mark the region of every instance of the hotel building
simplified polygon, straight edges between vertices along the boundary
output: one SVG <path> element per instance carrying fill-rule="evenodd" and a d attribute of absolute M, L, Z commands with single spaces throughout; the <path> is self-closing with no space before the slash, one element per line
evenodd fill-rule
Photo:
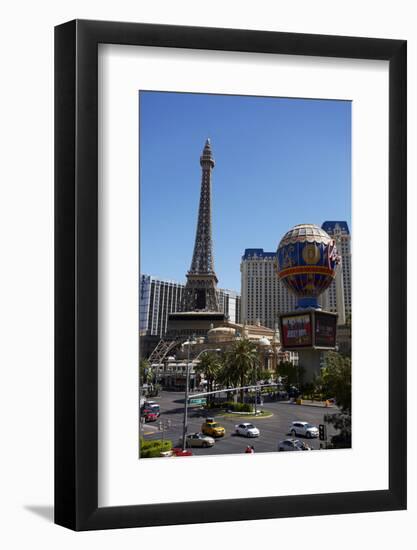
<path fill-rule="evenodd" d="M 351 281 L 351 237 L 347 223 L 344 221 L 327 221 L 322 224 L 322 228 L 335 240 L 337 249 L 341 257 L 341 262 L 335 279 L 329 288 L 323 295 L 321 302 L 325 310 L 338 313 L 338 325 L 345 325 L 346 319 L 351 317 L 352 306 L 351 302 L 352 298 Z"/>
<path fill-rule="evenodd" d="M 277 277 L 275 263 L 276 252 L 266 252 L 261 248 L 251 248 L 245 250 L 241 260 L 241 321 L 252 325 L 258 323 L 273 330 L 277 324 L 279 314 L 295 310 L 296 298 L 283 284 Z"/>

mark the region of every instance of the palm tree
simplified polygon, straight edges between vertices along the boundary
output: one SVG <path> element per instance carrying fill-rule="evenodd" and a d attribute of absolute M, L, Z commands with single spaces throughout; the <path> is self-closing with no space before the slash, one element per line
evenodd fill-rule
<path fill-rule="evenodd" d="M 246 339 L 243 339 L 235 342 L 232 347 L 226 355 L 224 376 L 232 383 L 242 388 L 250 382 L 256 379 L 256 370 L 259 365 L 259 357 L 257 348 L 255 344 Z M 240 399 L 243 403 L 243 388 L 240 391 Z"/>
<path fill-rule="evenodd" d="M 203 373 L 205 378 L 207 382 L 207 391 L 209 392 L 213 391 L 214 385 L 221 371 L 222 364 L 221 360 L 217 354 L 213 353 L 206 352 L 201 355 L 200 362 L 194 367 L 197 372 Z M 213 393 L 209 397 L 209 401 L 212 402 L 213 400 Z"/>
<path fill-rule="evenodd" d="M 147 384 L 151 382 L 153 374 L 152 371 L 149 361 L 146 359 L 141 359 L 139 364 L 140 382 L 142 385 Z"/>
<path fill-rule="evenodd" d="M 233 387 L 237 385 L 236 374 L 229 364 L 228 359 L 229 352 L 224 356 L 223 356 L 219 371 L 217 377 L 217 383 L 224 389 L 228 388 Z M 234 392 L 227 392 L 228 400 L 234 400 Z"/>

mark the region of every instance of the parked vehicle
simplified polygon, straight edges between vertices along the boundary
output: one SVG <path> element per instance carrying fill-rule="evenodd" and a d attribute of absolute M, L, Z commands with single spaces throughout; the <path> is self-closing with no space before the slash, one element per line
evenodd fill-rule
<path fill-rule="evenodd" d="M 159 407 L 159 405 L 156 401 L 152 400 L 147 400 L 144 402 L 144 406 L 147 407 Z"/>
<path fill-rule="evenodd" d="M 225 428 L 219 424 L 213 419 L 215 418 L 207 418 L 205 422 L 201 425 L 201 430 L 203 434 L 208 435 L 214 437 L 223 437 L 225 434 Z"/>
<path fill-rule="evenodd" d="M 300 392 L 297 387 L 293 386 L 291 386 L 288 391 L 288 396 L 291 398 L 298 398 L 301 393 Z"/>
<path fill-rule="evenodd" d="M 214 446 L 215 442 L 214 438 L 204 434 L 204 433 L 199 432 L 195 433 L 186 435 L 186 447 L 201 447 L 206 448 Z M 182 443 L 182 438 L 180 440 Z"/>
<path fill-rule="evenodd" d="M 242 423 L 235 426 L 235 432 L 237 435 L 241 435 L 247 437 L 259 437 L 260 433 L 260 430 L 252 424 L 250 423 L 244 422 L 246 423 Z"/>
<path fill-rule="evenodd" d="M 151 413 L 153 413 L 157 415 L 158 418 L 160 415 L 160 406 L 157 402 L 153 401 L 145 401 L 141 409 L 141 414 L 144 415 Z"/>
<path fill-rule="evenodd" d="M 192 456 L 193 453 L 189 450 L 188 449 L 184 450 L 182 448 L 176 447 L 171 449 L 172 453 L 172 456 L 179 457 Z"/>
<path fill-rule="evenodd" d="M 143 416 L 146 423 L 155 421 L 158 419 L 158 415 L 154 412 L 146 412 Z"/>
<path fill-rule="evenodd" d="M 292 437 L 299 435 L 309 438 L 315 438 L 319 436 L 319 431 L 317 427 L 307 422 L 301 421 L 293 421 L 288 431 Z"/>
<path fill-rule="evenodd" d="M 278 451 L 297 451 L 312 450 L 311 447 L 304 442 L 302 442 L 296 439 L 285 439 L 287 440 L 280 441 L 278 445 Z"/>

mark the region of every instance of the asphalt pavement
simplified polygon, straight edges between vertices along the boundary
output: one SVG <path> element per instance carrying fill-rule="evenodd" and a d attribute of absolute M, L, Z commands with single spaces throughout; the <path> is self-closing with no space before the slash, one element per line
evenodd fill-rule
<path fill-rule="evenodd" d="M 199 407 L 191 406 L 188 410 L 188 434 L 201 431 L 201 426 L 207 416 L 214 416 L 216 421 L 225 428 L 226 432 L 224 437 L 216 439 L 215 445 L 210 448 L 192 448 L 193 455 L 238 454 L 244 452 L 248 444 L 254 446 L 256 452 L 272 452 L 277 451 L 279 441 L 291 437 L 288 433 L 292 421 L 306 421 L 317 426 L 324 423 L 324 415 L 337 411 L 337 409 L 311 405 L 298 405 L 287 402 L 265 401 L 263 406 L 258 405 L 258 409 L 273 414 L 269 417 L 249 418 L 247 419 L 239 415 L 232 415 L 221 412 L 215 414 Z M 162 392 L 158 398 L 153 399 L 160 404 L 161 414 L 158 421 L 144 425 L 143 434 L 146 440 L 159 439 L 171 439 L 174 446 L 178 446 L 182 435 L 184 412 L 184 394 L 175 392 Z M 235 435 L 235 425 L 245 421 L 253 423 L 260 431 L 260 436 L 256 438 L 249 438 Z M 313 450 L 318 450 L 323 443 L 316 438 L 310 439 L 300 436 L 296 436 L 299 440 L 307 442 Z M 335 433 L 332 426 L 328 425 L 327 429 L 328 437 Z"/>

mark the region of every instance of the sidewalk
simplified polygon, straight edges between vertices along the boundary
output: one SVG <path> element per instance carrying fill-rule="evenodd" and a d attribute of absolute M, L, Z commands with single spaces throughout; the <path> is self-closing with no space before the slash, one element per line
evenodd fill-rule
<path fill-rule="evenodd" d="M 158 426 L 157 426 L 150 424 L 145 424 L 143 427 L 143 434 L 144 436 L 149 435 L 151 435 L 159 431 Z"/>

